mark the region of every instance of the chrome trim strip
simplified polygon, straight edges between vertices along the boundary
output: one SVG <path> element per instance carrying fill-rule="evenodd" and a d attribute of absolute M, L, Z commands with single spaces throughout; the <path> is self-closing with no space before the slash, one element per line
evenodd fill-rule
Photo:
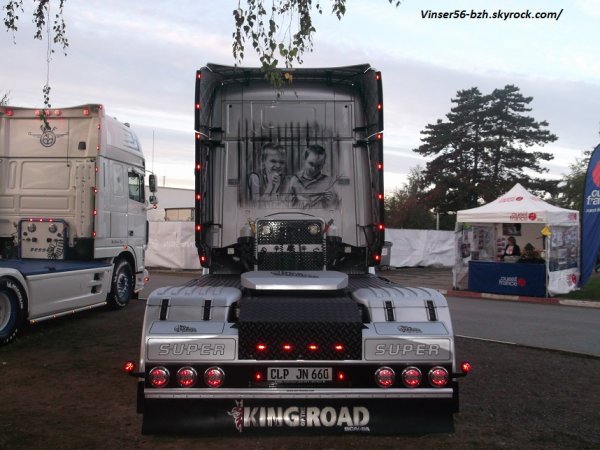
<path fill-rule="evenodd" d="M 395 399 L 435 399 L 452 398 L 453 394 L 452 388 L 434 389 L 430 388 L 400 389 L 328 389 L 266 389 L 262 388 L 252 389 L 182 389 L 174 388 L 162 389 L 146 388 L 143 395 L 147 399 L 205 399 L 209 400 L 230 399 L 247 399 L 251 398 L 262 399 Z"/>

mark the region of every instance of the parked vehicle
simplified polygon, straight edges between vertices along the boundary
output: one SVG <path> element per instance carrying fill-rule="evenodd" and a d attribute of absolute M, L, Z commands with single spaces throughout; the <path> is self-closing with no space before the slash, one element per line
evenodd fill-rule
<path fill-rule="evenodd" d="M 137 137 L 129 127 L 106 115 L 104 108 L 96 103 L 69 108 L 45 110 L 0 106 L 0 344 L 13 341 L 24 321 L 36 322 L 107 304 L 116 309 L 124 307 L 132 296 L 143 288 L 147 274 L 144 265 L 144 251 L 148 238 L 147 234 L 144 157 Z"/>
<path fill-rule="evenodd" d="M 401 287 L 375 275 L 384 242 L 383 151 L 383 103 L 381 73 L 366 65 L 331 68 L 291 70 L 286 76 L 294 82 L 279 93 L 269 85 L 260 69 L 238 68 L 210 64 L 196 72 L 195 124 L 196 136 L 196 241 L 204 274 L 183 286 L 158 288 L 147 299 L 139 363 L 127 363 L 127 370 L 138 378 L 138 409 L 144 416 L 144 433 L 183 432 L 325 432 L 390 433 L 452 430 L 454 412 L 458 410 L 458 379 L 470 366 L 456 363 L 452 325 L 446 299 L 434 289 Z"/>

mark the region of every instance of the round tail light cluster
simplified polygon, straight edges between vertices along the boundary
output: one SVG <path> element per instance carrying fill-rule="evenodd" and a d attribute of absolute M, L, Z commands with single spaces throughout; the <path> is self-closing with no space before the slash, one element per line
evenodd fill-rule
<path fill-rule="evenodd" d="M 196 386 L 198 379 L 198 372 L 192 367 L 186 366 L 181 368 L 176 372 L 175 379 L 178 386 L 184 388 L 190 388 Z M 162 366 L 158 366 L 151 369 L 148 373 L 148 382 L 155 388 L 163 388 L 168 386 L 171 377 L 168 369 Z M 211 388 L 217 388 L 222 386 L 225 378 L 225 373 L 221 368 L 215 367 L 210 367 L 204 373 L 204 381 L 206 385 Z"/>
<path fill-rule="evenodd" d="M 404 386 L 408 388 L 416 388 L 422 385 L 423 381 L 423 373 L 418 367 L 410 366 L 402 370 L 400 377 Z M 430 369 L 427 373 L 427 379 L 431 387 L 440 388 L 447 386 L 450 380 L 450 375 L 447 369 L 441 366 L 437 366 Z M 393 369 L 389 367 L 379 367 L 375 373 L 375 380 L 378 386 L 382 388 L 388 388 L 393 386 L 395 382 L 395 373 Z"/>

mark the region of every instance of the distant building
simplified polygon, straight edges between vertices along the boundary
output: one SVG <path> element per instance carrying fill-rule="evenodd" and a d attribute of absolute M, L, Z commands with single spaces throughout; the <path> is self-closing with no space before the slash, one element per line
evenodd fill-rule
<path fill-rule="evenodd" d="M 150 221 L 194 221 L 194 189 L 189 189 L 162 187 L 158 187 L 155 195 L 158 197 L 158 204 L 156 210 L 148 210 L 148 217 Z M 149 192 L 148 187 L 146 192 Z"/>

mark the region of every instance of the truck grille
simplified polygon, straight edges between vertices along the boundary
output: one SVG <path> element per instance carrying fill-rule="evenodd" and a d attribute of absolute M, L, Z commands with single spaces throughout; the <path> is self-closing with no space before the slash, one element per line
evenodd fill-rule
<path fill-rule="evenodd" d="M 314 219 L 312 220 L 258 220 L 257 225 L 256 254 L 258 270 L 323 270 L 325 263 L 325 241 L 323 231 L 324 224 L 322 220 Z"/>
<path fill-rule="evenodd" d="M 343 297 L 308 298 L 294 297 L 256 297 L 243 299 L 240 309 L 240 315 L 238 324 L 239 342 L 239 359 L 276 360 L 345 360 L 362 358 L 362 327 L 361 316 L 358 306 L 353 300 Z"/>

